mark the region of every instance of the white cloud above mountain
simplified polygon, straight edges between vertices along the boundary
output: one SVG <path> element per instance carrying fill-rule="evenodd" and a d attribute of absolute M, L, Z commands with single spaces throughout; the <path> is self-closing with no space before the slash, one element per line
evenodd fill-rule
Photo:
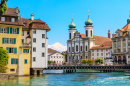
<path fill-rule="evenodd" d="M 65 51 L 67 50 L 67 46 L 65 46 L 61 44 L 58 42 L 55 43 L 51 45 L 48 45 L 48 48 L 51 48 L 60 52 Z"/>

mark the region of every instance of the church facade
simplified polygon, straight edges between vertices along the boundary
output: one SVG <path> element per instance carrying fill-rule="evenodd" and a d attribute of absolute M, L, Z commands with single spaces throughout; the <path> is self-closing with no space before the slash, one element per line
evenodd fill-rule
<path fill-rule="evenodd" d="M 93 23 L 90 19 L 88 14 L 88 18 L 85 22 L 84 31 L 85 29 L 85 34 L 79 34 L 81 33 L 77 31 L 76 26 L 73 21 L 73 18 L 71 23 L 70 23 L 68 31 L 69 31 L 69 40 L 67 40 L 67 62 L 70 63 L 74 63 L 81 62 L 82 59 L 92 59 L 91 52 L 91 48 L 95 47 L 99 47 L 101 45 L 105 42 L 107 41 L 111 41 L 110 36 L 109 38 L 107 37 L 97 36 L 93 35 Z"/>

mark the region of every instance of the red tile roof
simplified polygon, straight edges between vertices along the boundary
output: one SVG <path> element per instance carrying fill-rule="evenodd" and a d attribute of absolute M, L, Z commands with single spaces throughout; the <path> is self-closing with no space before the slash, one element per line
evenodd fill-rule
<path fill-rule="evenodd" d="M 56 53 L 60 53 L 61 55 L 61 53 L 53 49 L 49 48 L 48 49 L 48 53 L 52 53 L 51 54 L 47 56 L 50 56 Z"/>

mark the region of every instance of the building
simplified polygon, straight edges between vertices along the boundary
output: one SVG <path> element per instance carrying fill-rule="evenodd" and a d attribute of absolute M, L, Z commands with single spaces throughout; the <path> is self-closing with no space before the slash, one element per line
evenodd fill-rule
<path fill-rule="evenodd" d="M 59 52 L 50 48 L 48 48 L 48 60 L 55 62 L 57 65 L 62 65 L 65 61 L 65 59 L 63 55 Z"/>
<path fill-rule="evenodd" d="M 114 63 L 123 64 L 128 63 L 126 64 L 130 64 L 130 51 L 129 53 L 130 49 L 130 16 L 127 20 L 127 24 L 121 29 L 119 29 L 115 32 L 116 33 L 112 35 L 112 54 L 114 61 Z"/>
<path fill-rule="evenodd" d="M 85 34 L 79 34 L 81 33 L 77 31 L 76 26 L 73 21 L 73 18 L 72 21 L 69 26 L 69 40 L 67 40 L 67 50 L 68 62 L 71 63 L 81 62 L 82 59 L 92 59 L 91 53 L 91 49 L 92 47 L 96 47 L 100 46 L 104 43 L 108 41 L 111 41 L 110 36 L 108 37 L 97 36 L 93 35 L 93 25 L 92 27 L 93 22 L 90 19 L 88 14 L 88 18 L 85 22 L 84 31 L 85 29 Z M 107 53 L 103 53 L 104 55 Z"/>
<path fill-rule="evenodd" d="M 22 31 L 22 44 L 25 45 L 31 45 L 31 48 L 32 46 L 30 57 L 31 55 L 31 74 L 41 74 L 43 73 L 43 69 L 47 67 L 48 50 L 48 43 L 47 32 L 51 30 L 50 29 L 46 23 L 39 19 L 34 19 L 34 14 L 32 14 L 30 19 L 22 18 L 23 24 L 25 26 L 21 27 L 23 28 Z"/>
<path fill-rule="evenodd" d="M 30 75 L 30 46 L 25 46 L 21 44 L 22 32 L 22 28 L 23 24 L 20 16 L 20 12 L 18 8 L 8 8 L 6 13 L 1 16 L 0 19 L 0 47 L 6 49 L 8 51 L 9 57 L 8 62 L 7 60 L 7 64 L 8 70 L 7 68 L 7 73 L 17 73 L 19 75 Z"/>

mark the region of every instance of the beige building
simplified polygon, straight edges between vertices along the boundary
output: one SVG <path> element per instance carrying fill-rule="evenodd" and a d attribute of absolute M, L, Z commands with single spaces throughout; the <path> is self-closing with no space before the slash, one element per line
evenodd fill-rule
<path fill-rule="evenodd" d="M 112 39 L 112 51 L 113 51 L 112 55 L 114 59 L 114 62 L 117 63 L 121 64 L 125 63 L 129 64 L 130 62 L 130 51 L 129 53 L 130 47 L 130 16 L 127 20 L 127 24 L 121 29 L 119 29 L 115 32 L 116 33 L 111 36 L 113 36 Z"/>
<path fill-rule="evenodd" d="M 85 34 L 81 34 L 77 31 L 76 26 L 73 21 L 73 19 L 69 26 L 69 40 L 67 40 L 67 62 L 72 63 L 82 62 L 80 61 L 83 59 L 89 59 L 93 58 L 91 56 L 91 48 L 93 47 L 97 47 L 101 45 L 102 44 L 107 41 L 111 41 L 110 36 L 109 38 L 107 37 L 97 36 L 93 35 L 93 25 L 92 27 L 93 22 L 89 19 L 89 15 L 88 18 L 85 22 L 85 27 L 84 25 L 85 30 Z"/>

